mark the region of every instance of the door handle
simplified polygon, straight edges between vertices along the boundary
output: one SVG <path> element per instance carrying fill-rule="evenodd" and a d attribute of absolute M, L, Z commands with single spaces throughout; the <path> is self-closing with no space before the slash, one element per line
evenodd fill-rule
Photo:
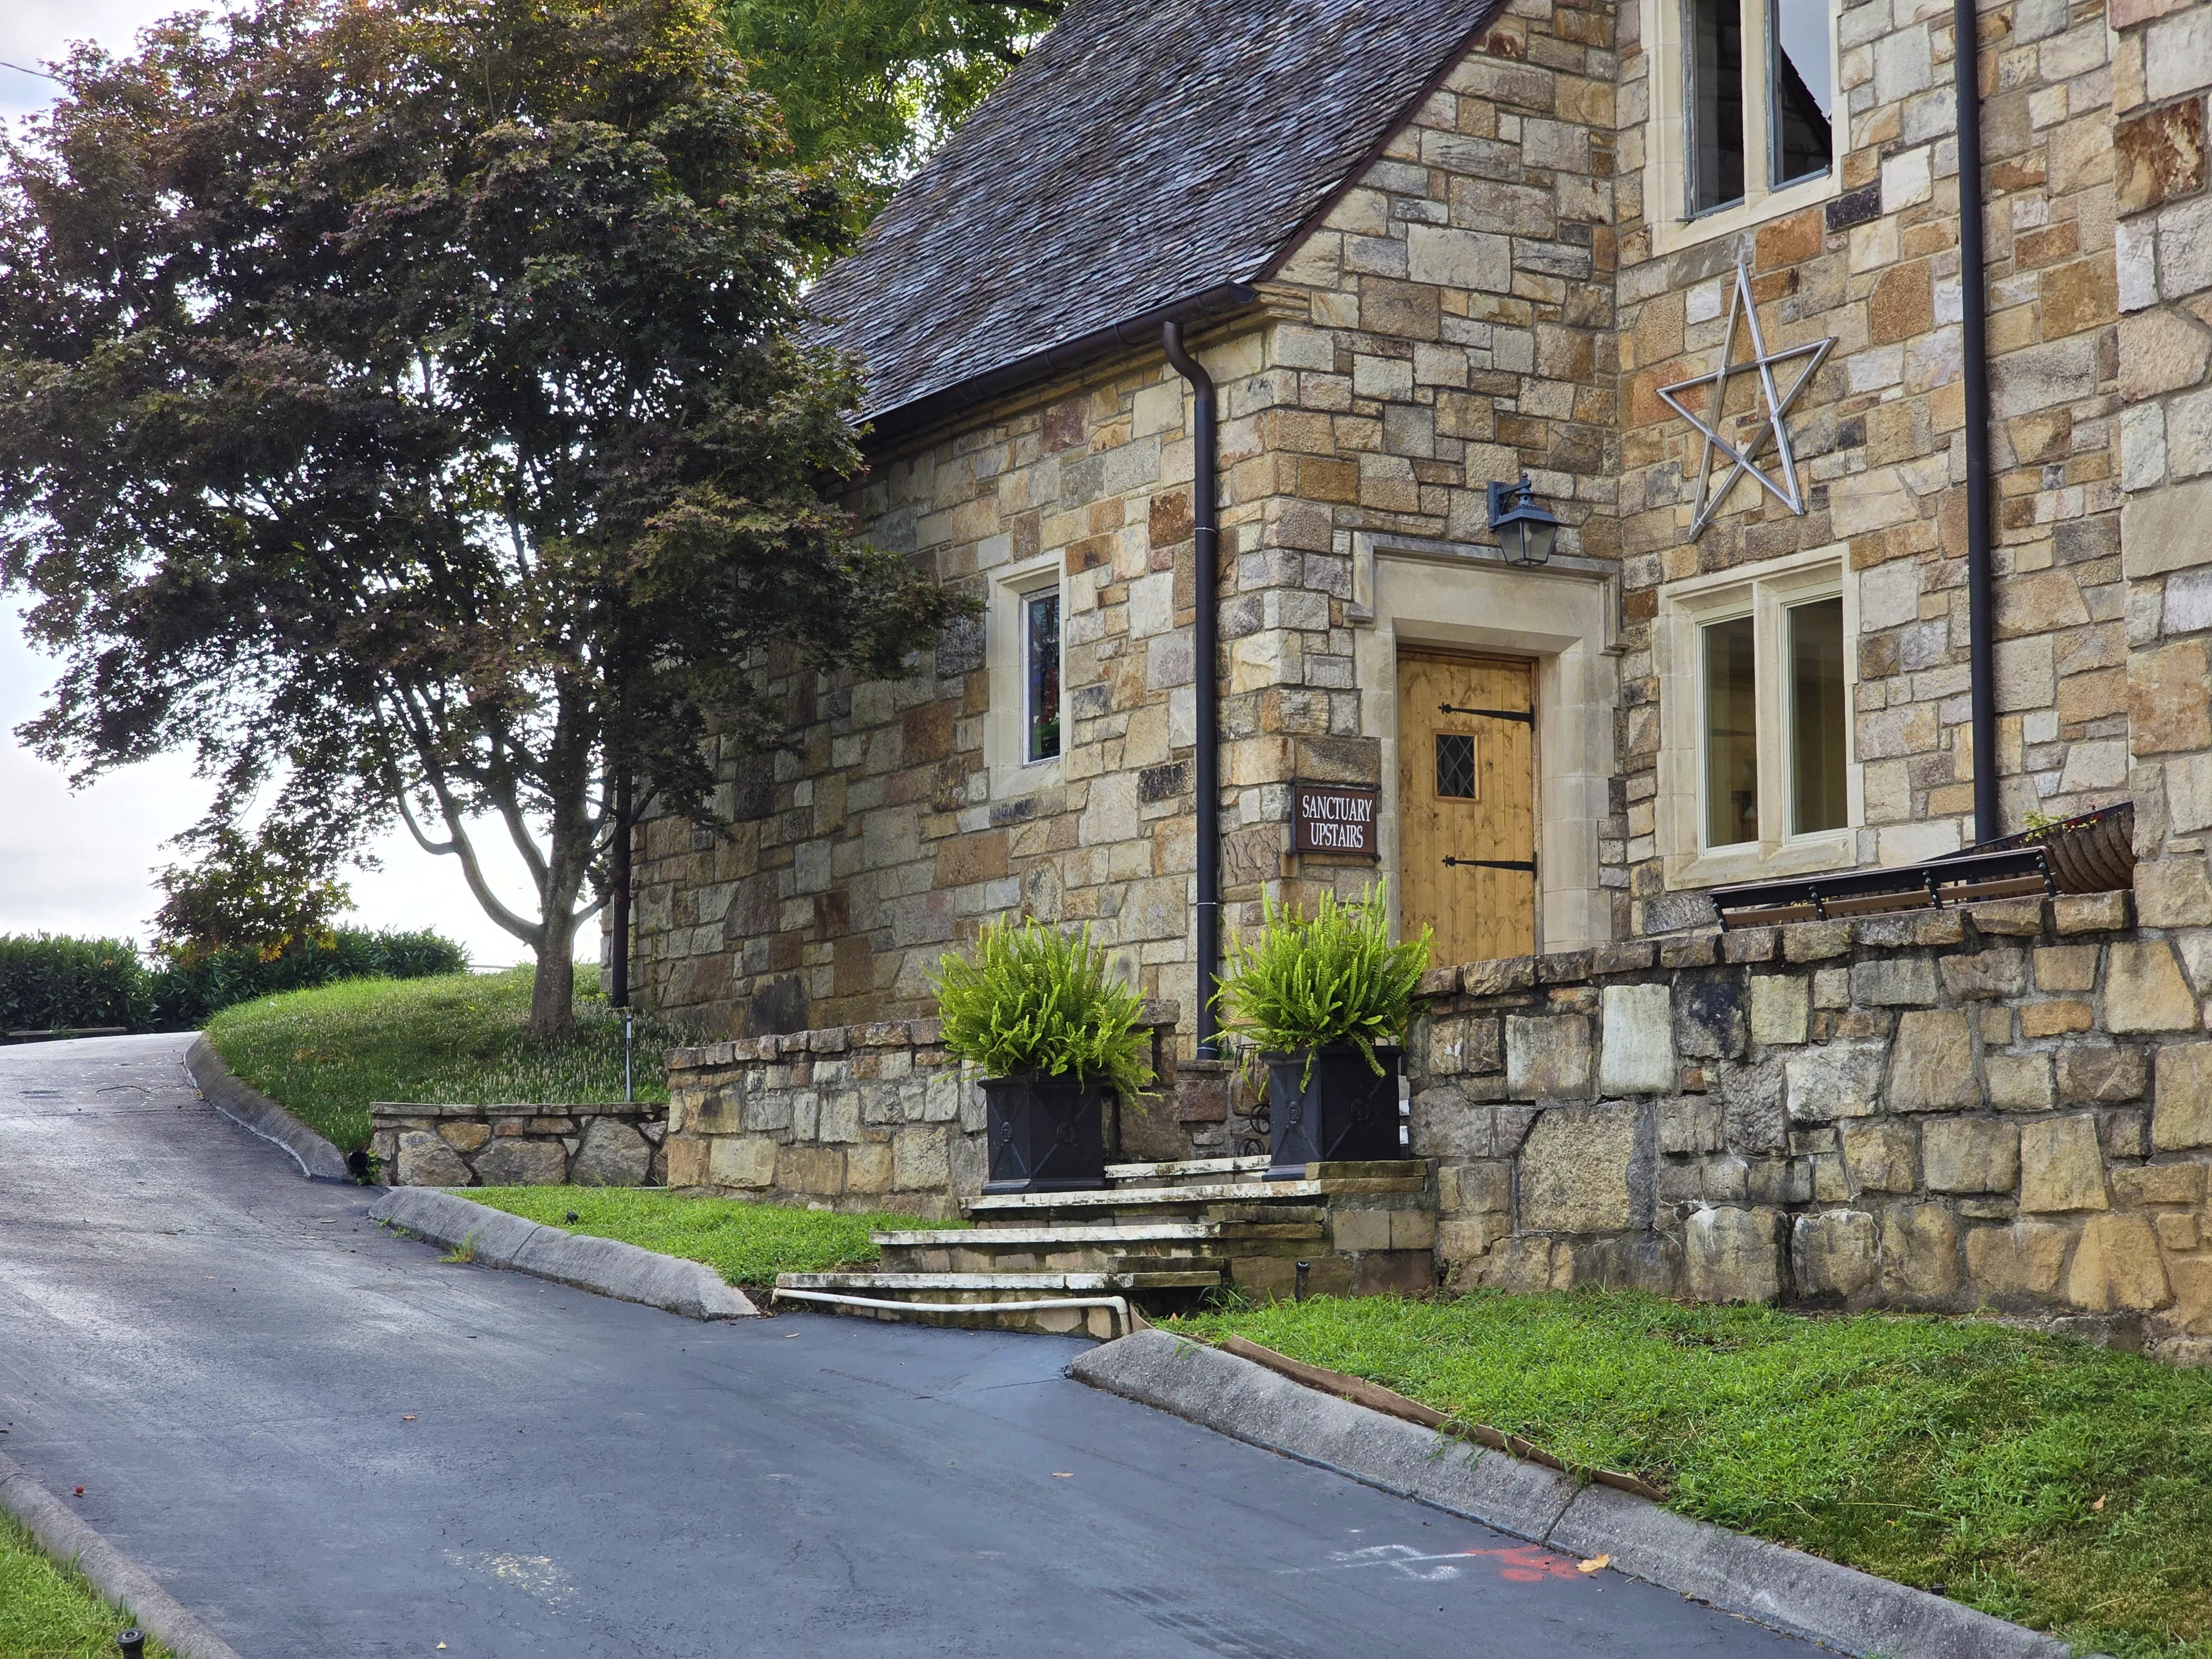
<path fill-rule="evenodd" d="M 1527 872 L 1534 876 L 1538 867 L 1534 860 L 1506 860 L 1476 859 L 1464 859 L 1447 855 L 1442 861 L 1446 867 L 1470 867 L 1498 869 Z"/>

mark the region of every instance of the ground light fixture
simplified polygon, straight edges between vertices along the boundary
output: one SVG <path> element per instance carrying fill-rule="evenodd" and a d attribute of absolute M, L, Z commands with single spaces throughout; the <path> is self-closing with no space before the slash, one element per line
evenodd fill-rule
<path fill-rule="evenodd" d="M 1516 483 L 1494 482 L 1488 483 L 1488 526 L 1497 535 L 1506 562 L 1520 567 L 1540 567 L 1548 562 L 1561 521 L 1537 503 L 1530 479 L 1525 471 Z"/>

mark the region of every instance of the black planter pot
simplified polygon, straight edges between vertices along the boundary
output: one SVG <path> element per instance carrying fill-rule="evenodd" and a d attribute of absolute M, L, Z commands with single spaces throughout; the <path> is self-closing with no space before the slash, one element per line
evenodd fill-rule
<path fill-rule="evenodd" d="M 1270 1075 L 1271 1164 L 1265 1178 L 1272 1182 L 1303 1179 L 1309 1163 L 1395 1161 L 1406 1156 L 1400 1144 L 1399 1076 L 1404 1054 L 1401 1048 L 1377 1046 L 1374 1054 L 1383 1072 L 1378 1077 L 1360 1049 L 1350 1045 L 1329 1045 L 1315 1051 L 1265 1054 Z M 1305 1073 L 1308 1053 L 1313 1054 L 1310 1075 Z"/>
<path fill-rule="evenodd" d="M 1017 1076 L 982 1079 L 988 1109 L 988 1168 L 986 1194 L 1103 1189 L 1107 1186 L 1103 1127 L 1105 1087 L 1044 1077 Z"/>

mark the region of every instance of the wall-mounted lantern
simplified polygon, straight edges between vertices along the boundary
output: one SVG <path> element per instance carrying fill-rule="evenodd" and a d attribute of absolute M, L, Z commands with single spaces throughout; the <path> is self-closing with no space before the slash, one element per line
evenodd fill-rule
<path fill-rule="evenodd" d="M 1539 567 L 1548 562 L 1561 521 L 1536 502 L 1529 477 L 1524 471 L 1517 483 L 1490 483 L 1488 488 L 1489 526 L 1497 535 L 1506 562 L 1521 567 Z"/>

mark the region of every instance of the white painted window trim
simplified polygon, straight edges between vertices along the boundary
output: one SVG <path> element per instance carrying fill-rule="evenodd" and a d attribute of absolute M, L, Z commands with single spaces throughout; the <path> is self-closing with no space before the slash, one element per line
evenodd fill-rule
<path fill-rule="evenodd" d="M 1069 611 L 1063 552 L 1057 550 L 993 572 L 986 617 L 985 657 L 989 677 L 989 708 L 984 726 L 985 757 L 994 800 L 1017 797 L 1063 783 L 1065 758 L 1070 744 L 1069 692 L 1066 671 Z M 1061 755 L 1037 762 L 1027 759 L 1028 684 L 1024 608 L 1028 599 L 1048 589 L 1057 589 L 1060 605 Z"/>
<path fill-rule="evenodd" d="M 1864 782 L 1856 743 L 1856 584 L 1844 580 L 1847 553 L 1837 545 L 1672 584 L 1663 596 L 1656 645 L 1661 683 L 1662 737 L 1655 826 L 1668 888 L 1677 889 L 1819 872 L 1856 865 L 1858 830 L 1864 821 Z M 1786 666 L 1785 611 L 1794 605 L 1832 598 L 1842 599 L 1846 751 L 1846 824 L 1798 836 L 1782 832 L 1789 814 L 1789 687 Z M 1761 840 L 1710 848 L 1705 845 L 1705 687 L 1700 631 L 1705 625 L 1749 614 L 1753 617 Z"/>
<path fill-rule="evenodd" d="M 1648 77 L 1650 109 L 1645 170 L 1644 209 L 1656 255 L 1720 238 L 1827 200 L 1840 193 L 1843 161 L 1849 146 L 1850 116 L 1846 94 L 1841 83 L 1841 46 L 1836 33 L 1841 4 L 1832 0 L 1830 7 L 1832 155 L 1828 173 L 1775 189 L 1767 183 L 1771 164 L 1768 94 L 1771 48 L 1768 0 L 1740 0 L 1745 68 L 1746 194 L 1742 203 L 1688 217 L 1687 106 L 1683 40 L 1683 0 L 1644 0 L 1644 39 L 1650 44 Z"/>

